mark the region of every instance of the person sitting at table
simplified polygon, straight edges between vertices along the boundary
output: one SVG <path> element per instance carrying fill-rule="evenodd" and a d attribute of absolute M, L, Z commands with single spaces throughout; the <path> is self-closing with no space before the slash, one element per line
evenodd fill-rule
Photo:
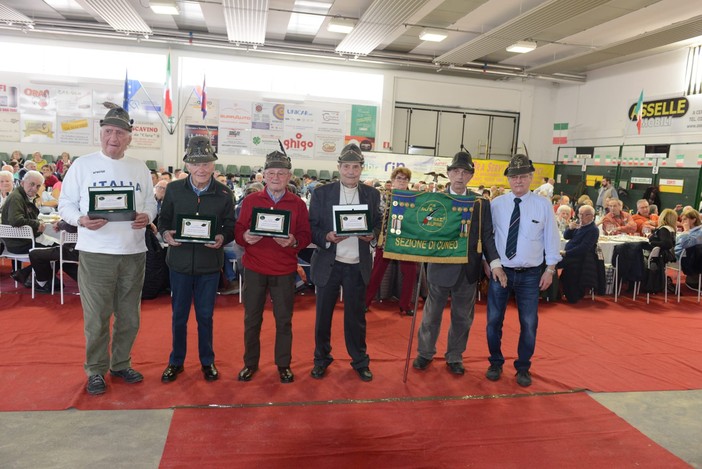
<path fill-rule="evenodd" d="M 55 166 L 49 163 L 42 167 L 40 171 L 44 177 L 44 186 L 49 189 L 53 188 L 53 186 L 59 182 L 58 177 L 54 174 Z"/>
<path fill-rule="evenodd" d="M 1 220 L 3 224 L 19 227 L 29 225 L 32 229 L 37 244 L 54 244 L 44 240 L 43 234 L 47 226 L 39 218 L 39 210 L 34 201 L 37 196 L 37 192 L 43 183 L 43 176 L 37 171 L 28 171 L 20 185 L 11 192 L 3 205 L 1 213 Z M 3 242 L 8 252 L 19 254 L 27 254 L 32 248 L 32 240 L 12 238 L 4 238 Z M 22 284 L 31 279 L 31 265 L 22 269 L 14 271 L 11 275 L 14 280 Z M 35 285 L 35 289 L 41 292 L 46 292 L 45 286 Z"/>
<path fill-rule="evenodd" d="M 41 153 L 37 151 L 33 153 L 32 157 L 38 171 L 41 171 L 42 167 L 47 164 L 47 162 L 43 157 Z"/>
<path fill-rule="evenodd" d="M 676 235 L 677 213 L 671 209 L 664 209 L 659 217 L 658 228 L 650 235 L 648 249 L 652 249 L 656 247 L 660 247 L 660 254 L 649 267 L 645 276 L 646 279 L 643 291 L 652 292 L 660 292 L 665 286 L 667 277 L 665 271 L 666 263 L 675 262 L 676 258 L 673 249 L 675 245 Z"/>
<path fill-rule="evenodd" d="M 641 199 L 637 201 L 637 213 L 632 216 L 632 218 L 637 225 L 636 232 L 641 235 L 648 237 L 657 227 L 659 218 L 658 215 L 654 215 L 650 214 L 649 202 L 645 199 Z"/>
<path fill-rule="evenodd" d="M 571 207 L 564 205 L 562 205 L 557 207 L 556 214 L 556 220 L 559 232 L 562 234 L 566 231 L 571 221 Z"/>
<path fill-rule="evenodd" d="M 577 200 L 575 205 L 575 209 L 576 213 L 579 213 L 579 208 L 584 205 L 594 206 L 593 202 L 587 194 L 582 194 Z"/>
<path fill-rule="evenodd" d="M 570 205 L 570 200 L 569 196 L 565 195 L 562 195 L 558 200 L 557 204 L 553 206 L 554 213 L 556 213 L 559 208 L 563 206 L 568 207 L 570 210 L 570 214 L 569 218 L 571 218 L 575 217 L 575 212 Z"/>
<path fill-rule="evenodd" d="M 686 276 L 685 281 L 686 286 L 694 290 L 698 290 L 698 276 L 702 262 L 702 224 L 699 211 L 690 209 L 683 212 L 681 216 L 681 223 L 683 227 L 683 232 L 678 234 L 674 250 L 676 258 L 680 261 L 683 251 L 686 251 L 686 255 L 681 261 L 681 267 Z"/>
<path fill-rule="evenodd" d="M 578 212 L 579 222 L 571 222 L 563 235 L 568 241 L 560 253 L 563 259 L 556 268 L 563 269 L 560 278 L 562 288 L 568 302 L 577 303 L 584 295 L 585 291 L 597 285 L 597 268 L 595 260 L 595 249 L 599 236 L 599 231 L 594 222 L 595 216 L 594 206 L 582 205 Z"/>
<path fill-rule="evenodd" d="M 623 204 L 621 200 L 617 199 L 608 199 L 607 206 L 609 211 L 600 222 L 603 227 L 604 232 L 608 235 L 627 234 L 631 234 L 636 232 L 636 224 L 629 213 L 627 213 L 622 210 Z"/>
<path fill-rule="evenodd" d="M 63 152 L 60 157 L 60 158 L 56 163 L 56 173 L 60 174 L 61 180 L 65 175 L 66 171 L 67 171 L 71 164 L 70 155 L 68 152 Z"/>

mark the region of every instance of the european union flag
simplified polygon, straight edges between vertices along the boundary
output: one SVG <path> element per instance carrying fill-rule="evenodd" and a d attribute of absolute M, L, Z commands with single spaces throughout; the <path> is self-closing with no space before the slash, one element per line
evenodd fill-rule
<path fill-rule="evenodd" d="M 125 111 L 129 112 L 129 102 L 139 90 L 142 86 L 139 80 L 128 80 L 128 70 L 125 75 L 124 89 L 123 96 L 123 107 Z"/>

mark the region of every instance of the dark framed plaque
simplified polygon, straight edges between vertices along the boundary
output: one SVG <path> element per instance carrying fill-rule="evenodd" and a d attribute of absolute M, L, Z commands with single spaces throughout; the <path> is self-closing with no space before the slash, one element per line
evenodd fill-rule
<path fill-rule="evenodd" d="M 278 210 L 254 207 L 252 211 L 250 233 L 256 235 L 274 237 L 283 237 L 287 238 L 289 234 L 289 229 L 291 212 L 286 210 Z"/>
<path fill-rule="evenodd" d="M 363 210 L 355 209 L 345 210 L 343 208 L 334 210 L 335 223 L 337 236 L 344 236 L 367 235 L 372 233 L 369 223 L 370 217 L 370 210 Z"/>
<path fill-rule="evenodd" d="M 215 238 L 217 234 L 217 217 L 211 216 L 205 216 L 192 214 L 184 215 L 177 215 L 176 233 L 173 237 L 175 241 L 183 243 L 216 243 Z"/>
<path fill-rule="evenodd" d="M 90 219 L 105 219 L 109 221 L 133 221 L 136 217 L 136 213 L 134 201 L 135 193 L 134 186 L 113 186 L 109 187 L 88 187 L 89 200 L 88 215 Z"/>

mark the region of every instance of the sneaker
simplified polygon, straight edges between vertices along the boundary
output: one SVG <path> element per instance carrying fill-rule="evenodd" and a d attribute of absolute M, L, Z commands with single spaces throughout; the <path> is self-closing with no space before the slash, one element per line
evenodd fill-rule
<path fill-rule="evenodd" d="M 532 380 L 531 375 L 529 371 L 524 370 L 522 371 L 518 371 L 516 374 L 516 380 L 519 385 L 523 387 L 527 387 L 531 385 L 532 384 Z"/>
<path fill-rule="evenodd" d="M 131 368 L 127 368 L 122 370 L 117 371 L 111 370 L 110 371 L 111 376 L 121 378 L 127 383 L 137 383 L 143 381 L 143 375 L 135 370 Z"/>
<path fill-rule="evenodd" d="M 499 380 L 501 376 L 502 372 L 502 366 L 500 365 L 496 365 L 492 364 L 488 369 L 486 373 L 486 377 L 488 380 L 495 381 Z"/>
<path fill-rule="evenodd" d="M 90 375 L 86 387 L 87 392 L 92 395 L 96 395 L 103 394 L 106 390 L 106 383 L 102 375 Z"/>

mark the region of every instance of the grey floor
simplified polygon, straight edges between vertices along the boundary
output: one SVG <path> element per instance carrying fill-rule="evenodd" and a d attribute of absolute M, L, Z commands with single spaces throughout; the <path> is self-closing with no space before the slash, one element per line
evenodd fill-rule
<path fill-rule="evenodd" d="M 51 412 L 0 412 L 0 467 L 4 469 L 13 468 L 31 469 L 50 468 L 157 468 L 164 448 L 173 410 L 86 411 L 68 410 Z M 702 468 L 702 390 L 685 391 L 607 393 L 591 394 L 594 399 L 624 419 L 652 440 L 696 468 Z"/>

